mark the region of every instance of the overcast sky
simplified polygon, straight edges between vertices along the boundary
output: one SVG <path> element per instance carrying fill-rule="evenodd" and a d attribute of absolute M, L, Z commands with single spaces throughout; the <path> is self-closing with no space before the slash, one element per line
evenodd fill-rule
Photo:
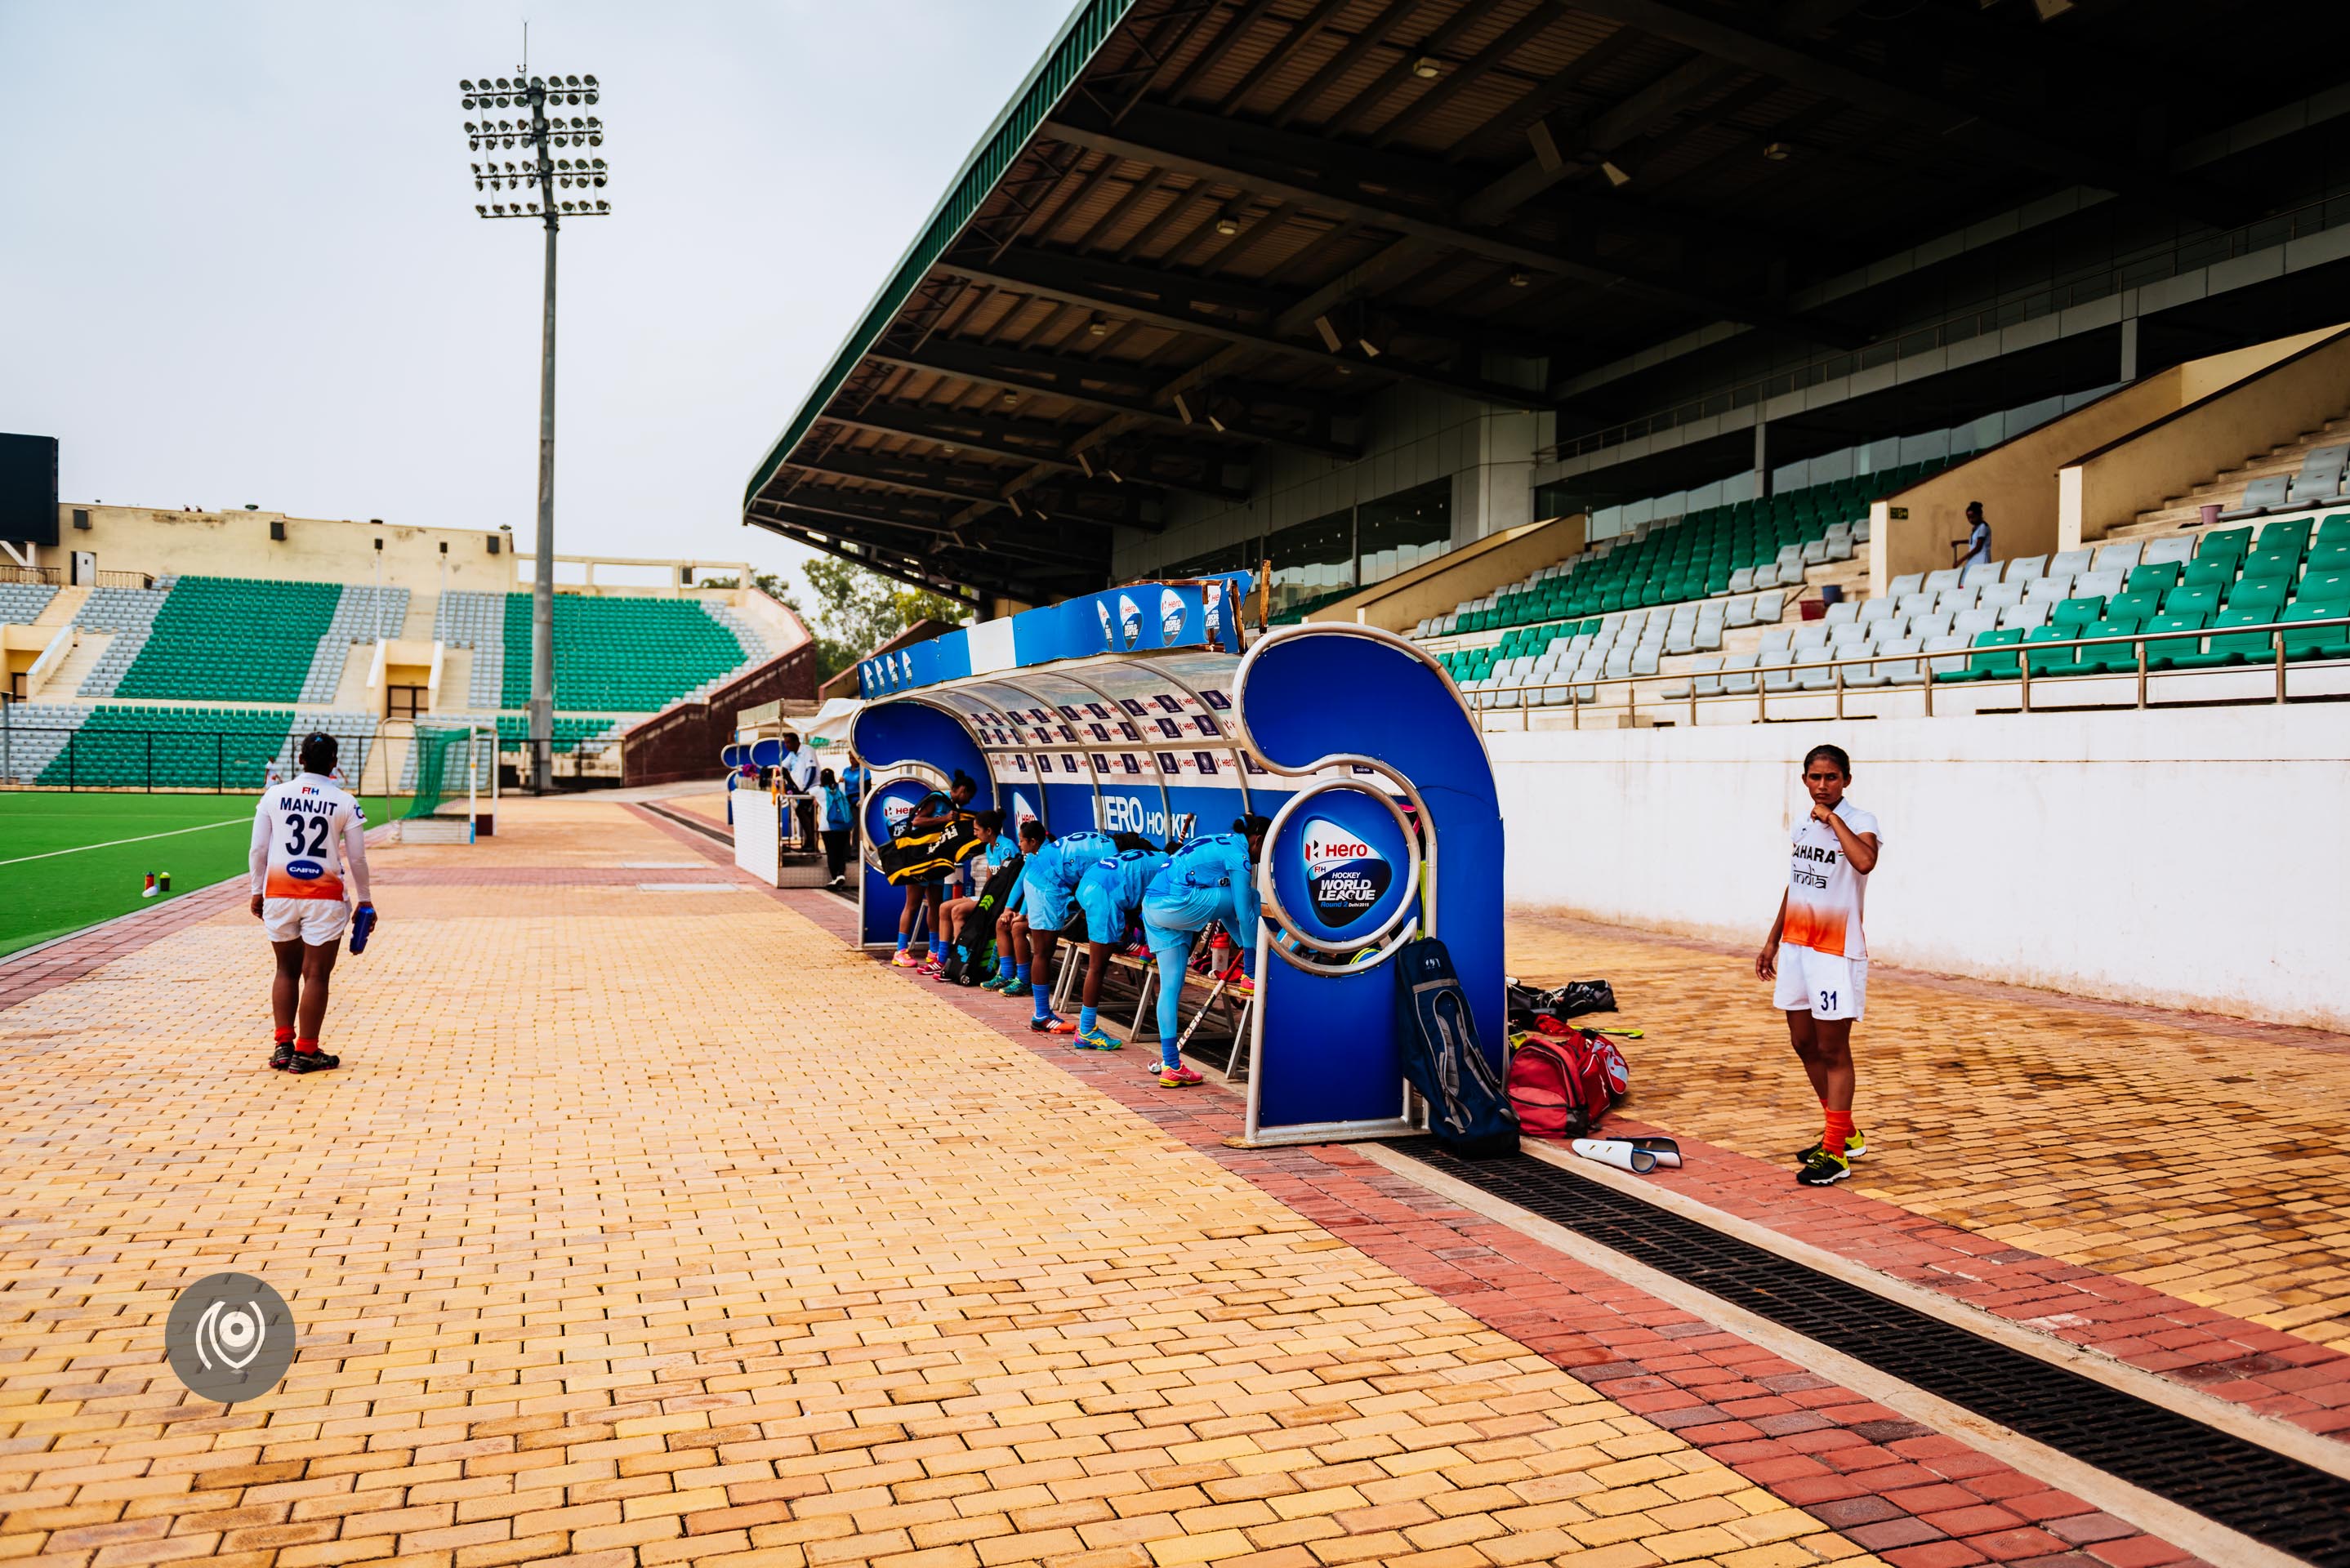
<path fill-rule="evenodd" d="M 806 557 L 774 534 L 740 526 L 740 496 L 750 472 L 1066 13 L 1069 0 L 769 0 L 768 4 L 530 0 L 525 5 L 0 0 L 0 430 L 57 435 L 65 499 L 231 509 L 534 532 L 542 232 L 535 223 L 478 220 L 457 81 L 515 71 L 527 15 L 531 67 L 600 78 L 614 216 L 567 223 L 561 236 L 556 538 L 560 552 L 744 559 L 770 570 Z"/>

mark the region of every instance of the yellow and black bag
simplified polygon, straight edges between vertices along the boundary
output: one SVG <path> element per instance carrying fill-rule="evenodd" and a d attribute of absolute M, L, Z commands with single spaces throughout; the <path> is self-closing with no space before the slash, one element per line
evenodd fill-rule
<path fill-rule="evenodd" d="M 974 815 L 958 810 L 947 822 L 925 829 L 911 829 L 878 850 L 886 880 L 895 886 L 943 879 L 953 868 L 980 847 Z"/>

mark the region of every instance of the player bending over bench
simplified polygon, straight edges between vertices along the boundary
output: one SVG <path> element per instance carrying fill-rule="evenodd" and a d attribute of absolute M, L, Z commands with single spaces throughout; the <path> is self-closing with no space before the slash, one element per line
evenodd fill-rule
<path fill-rule="evenodd" d="M 1117 855 L 1119 846 L 1109 835 L 1090 829 L 1049 840 L 1041 823 L 1032 820 L 1020 827 L 1024 867 L 1019 897 L 1022 908 L 1016 937 L 1028 961 L 1016 983 L 1004 989 L 1005 996 L 1034 996 L 1035 1012 L 1029 1025 L 1033 1033 L 1072 1033 L 1076 1026 L 1054 1014 L 1049 1007 L 1054 945 L 1074 917 L 1076 888 L 1085 870 L 1095 862 Z"/>
<path fill-rule="evenodd" d="M 1083 982 L 1080 1016 L 1071 1048 L 1080 1050 L 1116 1051 L 1124 1044 L 1098 1028 L 1097 1007 L 1111 948 L 1124 940 L 1128 922 L 1141 904 L 1145 890 L 1170 857 L 1139 840 L 1117 856 L 1097 861 L 1085 870 L 1077 884 L 1076 898 L 1086 920 L 1087 967 Z"/>
<path fill-rule="evenodd" d="M 1157 1015 L 1161 1060 L 1159 1083 L 1168 1088 L 1198 1085 L 1202 1076 L 1182 1064 L 1179 1049 L 1180 1002 L 1191 946 L 1199 932 L 1212 922 L 1220 922 L 1232 934 L 1243 971 L 1252 977 L 1260 910 L 1253 870 L 1271 821 L 1260 815 L 1235 821 L 1233 831 L 1191 841 L 1180 847 L 1149 882 L 1140 904 L 1145 939 L 1157 967 L 1159 983 Z"/>

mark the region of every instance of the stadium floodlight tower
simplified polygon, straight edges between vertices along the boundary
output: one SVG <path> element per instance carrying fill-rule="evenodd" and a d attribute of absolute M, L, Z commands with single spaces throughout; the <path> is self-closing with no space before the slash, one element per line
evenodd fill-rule
<path fill-rule="evenodd" d="M 609 215 L 609 203 L 601 194 L 609 176 L 606 161 L 586 151 L 601 148 L 605 133 L 599 117 L 567 112 L 598 105 L 600 92 L 596 76 L 528 75 L 461 79 L 462 108 L 484 118 L 463 121 L 470 150 L 485 157 L 472 165 L 475 188 L 492 199 L 475 204 L 483 219 L 537 218 L 546 232 L 536 573 L 534 589 L 531 694 L 527 719 L 532 791 L 542 794 L 552 789 L 553 720 L 553 514 L 557 239 L 561 218 Z M 528 119 L 491 118 L 493 111 L 525 111 Z M 499 159 L 501 153 L 521 153 L 522 162 Z M 516 198 L 504 202 L 494 198 L 502 192 Z M 536 200 L 519 198 L 525 187 Z"/>

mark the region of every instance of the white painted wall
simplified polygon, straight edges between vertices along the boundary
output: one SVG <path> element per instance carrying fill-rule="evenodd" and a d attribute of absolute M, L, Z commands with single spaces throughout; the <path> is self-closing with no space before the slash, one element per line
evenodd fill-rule
<path fill-rule="evenodd" d="M 2350 1031 L 2350 706 L 2325 705 L 2026 715 L 1488 735 L 1509 832 L 1509 901 L 1629 925 L 1760 945 L 1786 880 L 1786 827 L 1807 804 L 1797 775 L 1803 752 L 1825 741 L 1854 754 L 1853 798 L 1881 819 L 1886 854 L 1868 888 L 1866 929 L 1871 957 L 1892 964 L 2105 998 Z"/>

